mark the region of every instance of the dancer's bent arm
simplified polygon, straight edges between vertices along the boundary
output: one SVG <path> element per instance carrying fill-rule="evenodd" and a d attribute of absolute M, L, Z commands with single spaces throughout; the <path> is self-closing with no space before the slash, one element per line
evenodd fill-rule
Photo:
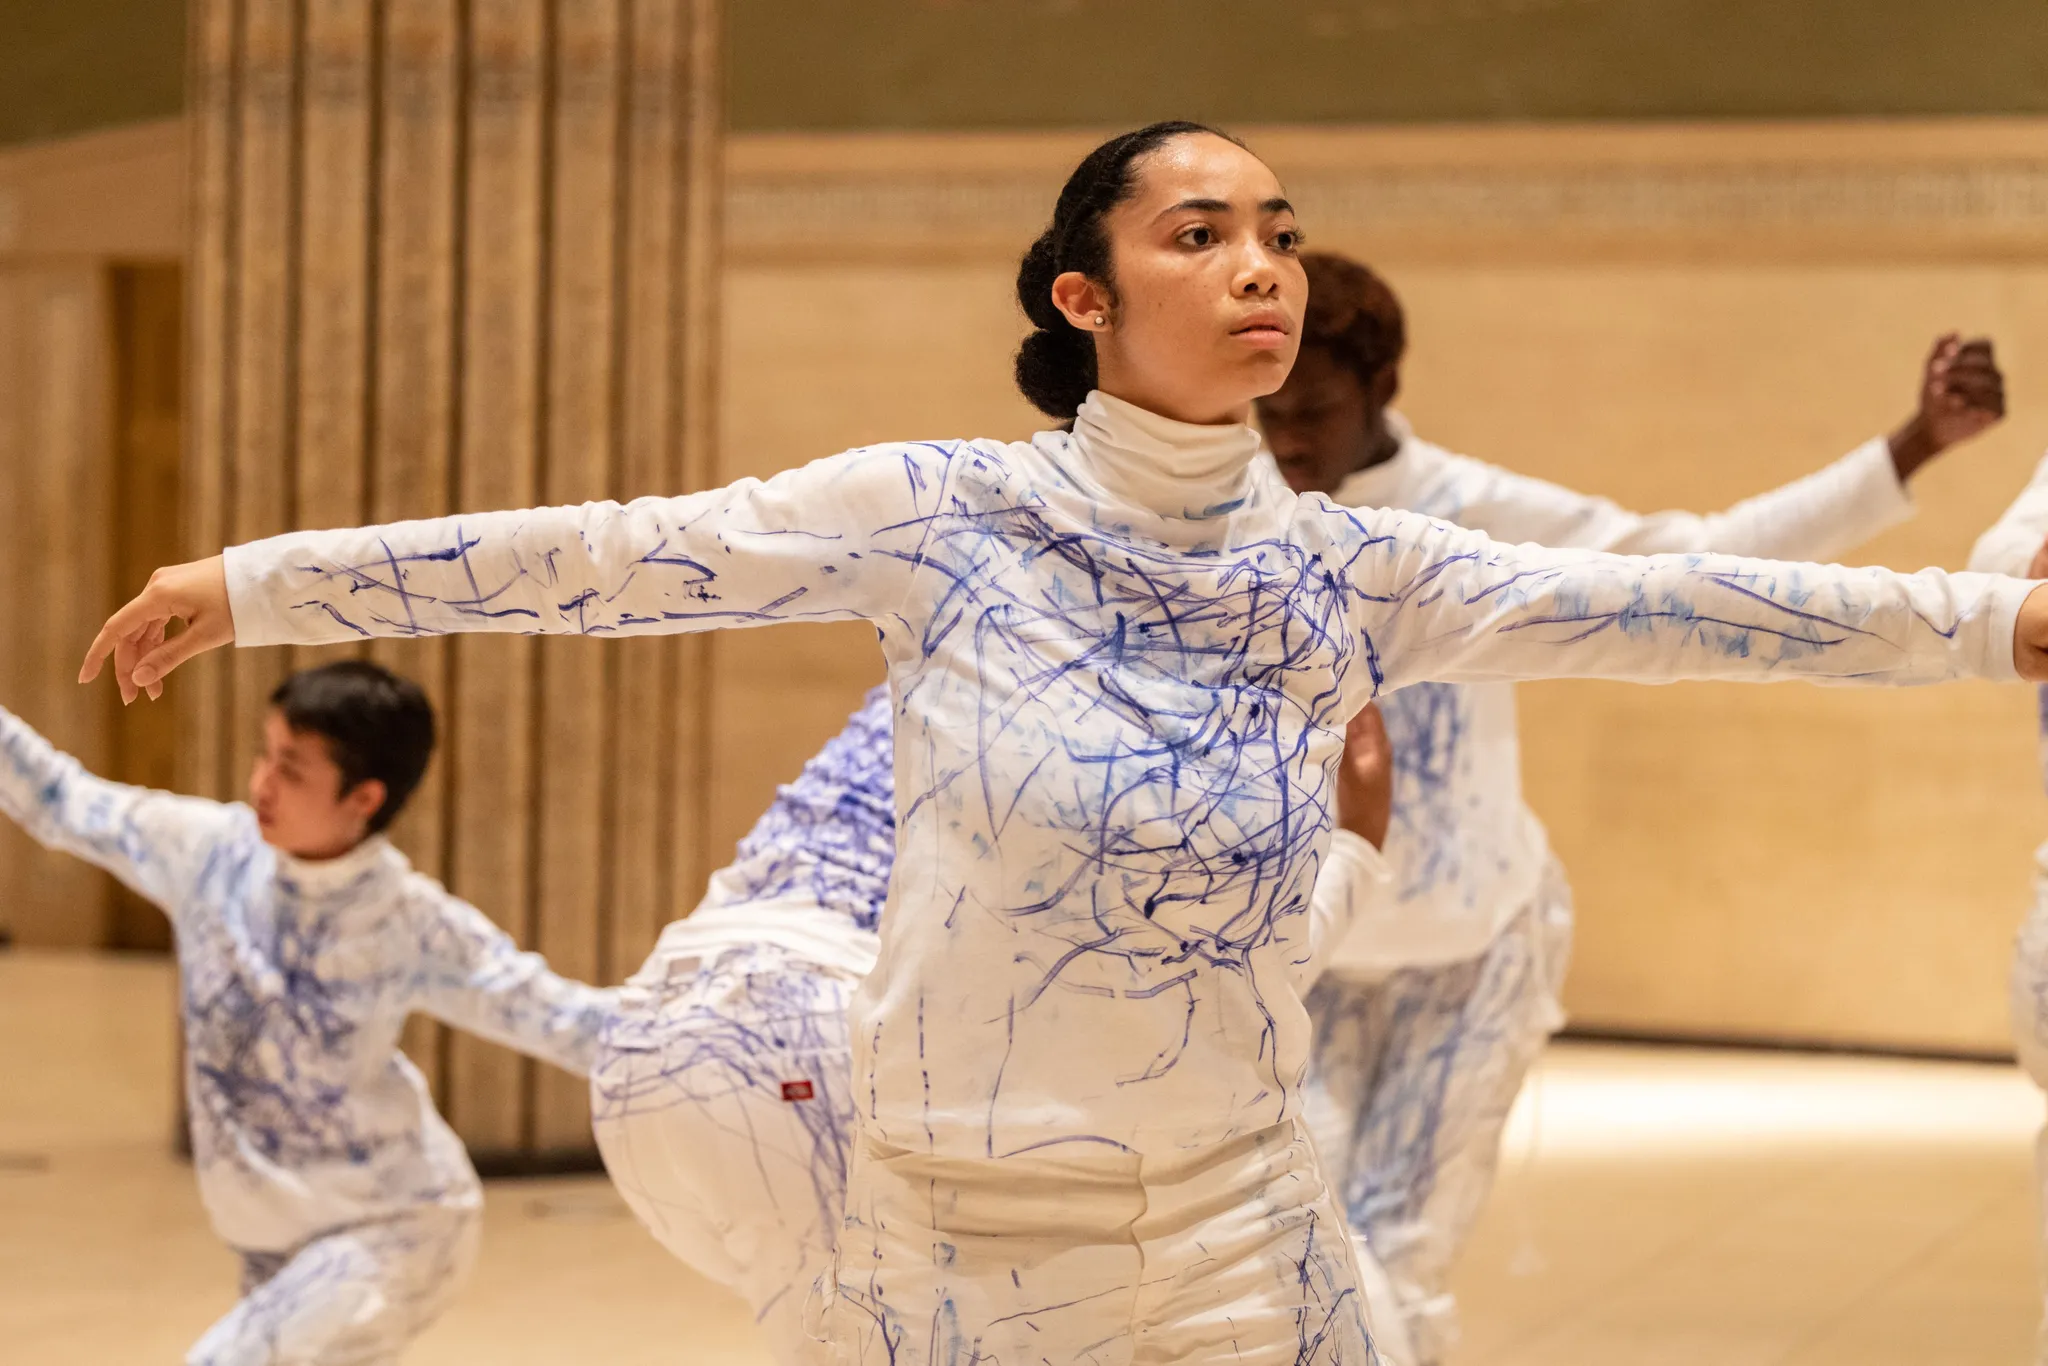
<path fill-rule="evenodd" d="M 2048 495 L 2048 455 L 2041 457 L 2027 486 L 1991 528 L 1976 542 L 1968 563 L 1972 571 L 2031 577 L 2048 576 Z"/>
<path fill-rule="evenodd" d="M 1312 895 L 1307 981 L 1313 982 L 1327 954 L 1343 942 L 1359 914 L 1387 896 L 1392 871 L 1381 853 L 1391 816 L 1394 757 L 1380 709 L 1375 705 L 1364 708 L 1349 724 L 1337 781 L 1337 819 L 1326 859 L 1318 871 Z"/>
<path fill-rule="evenodd" d="M 1905 482 L 1928 461 L 1995 424 L 2005 413 L 2003 383 L 1988 339 L 1963 341 L 1952 335 L 1939 338 L 1923 366 L 1918 409 L 1888 437 L 1873 439 L 1820 470 L 1711 514 L 1671 511 L 1636 513 L 1606 499 L 1474 461 L 1467 465 L 1473 487 L 1454 520 L 1499 540 L 1641 555 L 1710 551 L 1771 559 L 1831 560 L 1905 519 L 1913 511 Z"/>
<path fill-rule="evenodd" d="M 588 1076 L 597 1053 L 600 1031 L 617 993 L 558 976 L 539 954 L 520 950 L 510 936 L 474 906 L 452 895 L 430 879 L 416 876 L 410 893 L 425 900 L 425 928 L 420 959 L 419 1008 L 445 1022 L 543 1060 L 578 1075 Z"/>
<path fill-rule="evenodd" d="M 2032 583 L 1992 576 L 1786 563 L 1713 555 L 1627 557 L 1506 544 L 1410 513 L 1347 509 L 1347 572 L 1359 594 L 1355 622 L 1380 692 L 1424 680 L 1475 682 L 1585 676 L 1632 681 L 1801 678 L 1821 682 L 1904 685 L 1977 677 L 2001 680 L 2048 677 L 2048 601 Z"/>
<path fill-rule="evenodd" d="M 103 868 L 174 917 L 197 881 L 228 822 L 227 808 L 218 803 L 109 781 L 91 774 L 73 757 L 58 750 L 20 718 L 0 707 L 0 809 L 43 846 L 73 855 Z"/>
<path fill-rule="evenodd" d="M 1475 499 L 1457 513 L 1459 524 L 1480 528 L 1496 539 L 1635 555 L 1713 551 L 1747 556 L 1809 560 L 1830 560 L 1909 517 L 1913 505 L 1896 474 L 1885 440 L 1876 439 L 1817 471 L 1717 512 L 1703 514 L 1686 511 L 1633 512 L 1611 501 L 1507 470 L 1488 469 Z"/>

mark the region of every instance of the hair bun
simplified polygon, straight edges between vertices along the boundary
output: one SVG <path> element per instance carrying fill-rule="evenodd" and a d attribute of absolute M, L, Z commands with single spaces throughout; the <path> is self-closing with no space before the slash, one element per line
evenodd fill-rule
<path fill-rule="evenodd" d="M 1092 339 L 1061 318 L 1057 327 L 1040 327 L 1025 338 L 1016 355 L 1014 371 L 1018 388 L 1035 407 L 1050 417 L 1064 421 L 1072 419 L 1094 385 L 1095 359 Z"/>
<path fill-rule="evenodd" d="M 1054 233 L 1049 228 L 1033 242 L 1020 263 L 1016 284 L 1018 301 L 1029 320 L 1040 329 L 1058 329 L 1068 325 L 1051 296 L 1052 287 L 1059 274 Z"/>

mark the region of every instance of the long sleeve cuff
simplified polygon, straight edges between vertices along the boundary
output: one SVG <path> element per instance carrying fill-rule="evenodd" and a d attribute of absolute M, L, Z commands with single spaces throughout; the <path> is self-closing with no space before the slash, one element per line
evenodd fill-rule
<path fill-rule="evenodd" d="M 1379 850 L 1362 837 L 1338 827 L 1317 877 L 1311 898 L 1308 956 L 1298 983 L 1304 990 L 1320 975 L 1336 952 L 1346 943 L 1360 917 L 1378 910 L 1392 882 L 1392 869 Z"/>
<path fill-rule="evenodd" d="M 2015 660 L 2017 620 L 2023 605 L 2034 590 L 2043 586 L 2040 582 L 1986 575 L 1991 584 L 1985 595 L 1985 637 L 1980 676 L 1996 682 L 2022 681 Z M 1956 578 L 1978 577 L 1957 574 Z"/>
<path fill-rule="evenodd" d="M 1362 836 L 1341 827 L 1333 829 L 1329 855 L 1321 876 L 1347 876 L 1375 886 L 1384 886 L 1391 883 L 1393 876 L 1391 867 L 1382 852 Z"/>
<path fill-rule="evenodd" d="M 361 632 L 347 627 L 324 612 L 293 612 L 281 596 L 289 596 L 278 569 L 289 559 L 293 535 L 284 535 L 230 547 L 223 552 L 223 565 L 237 647 L 254 647 L 287 644 L 325 644 L 364 638 Z"/>
<path fill-rule="evenodd" d="M 1876 436 L 1835 462 L 1845 481 L 1843 507 L 1846 519 L 1864 540 L 1909 519 L 1917 509 L 1906 482 L 1900 478 L 1887 438 Z"/>

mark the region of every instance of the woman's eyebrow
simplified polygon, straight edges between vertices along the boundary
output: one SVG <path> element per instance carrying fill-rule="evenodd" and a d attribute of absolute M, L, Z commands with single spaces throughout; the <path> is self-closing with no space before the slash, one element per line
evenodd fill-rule
<path fill-rule="evenodd" d="M 1193 197 L 1178 202 L 1161 211 L 1160 217 L 1184 211 L 1227 213 L 1232 211 L 1232 206 L 1225 200 L 1206 197 Z M 1258 209 L 1261 214 L 1268 216 L 1293 213 L 1294 209 L 1290 201 L 1282 197 L 1273 197 L 1260 202 Z"/>
<path fill-rule="evenodd" d="M 1220 199 L 1196 197 L 1182 200 L 1162 210 L 1158 216 L 1162 217 L 1182 211 L 1193 211 L 1226 213 L 1231 210 L 1230 203 Z"/>

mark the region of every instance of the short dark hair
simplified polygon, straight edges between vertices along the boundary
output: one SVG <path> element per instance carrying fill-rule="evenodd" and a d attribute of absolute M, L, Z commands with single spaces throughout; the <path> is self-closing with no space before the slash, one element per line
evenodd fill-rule
<path fill-rule="evenodd" d="M 1399 362 L 1406 350 L 1405 317 L 1398 299 L 1384 280 L 1364 264 L 1330 252 L 1306 252 L 1300 257 L 1308 283 L 1308 298 L 1303 327 L 1302 346 L 1317 346 L 1354 371 L 1362 383 L 1371 384 L 1384 369 Z"/>
<path fill-rule="evenodd" d="M 437 739 L 434 709 L 419 685 L 367 660 L 345 660 L 293 673 L 274 690 L 269 699 L 293 731 L 321 736 L 341 774 L 344 793 L 373 778 L 383 783 L 387 795 L 369 821 L 370 833 L 382 832 L 397 817 L 423 777 Z"/>
<path fill-rule="evenodd" d="M 1069 176 L 1056 203 L 1052 221 L 1021 259 L 1016 282 L 1018 302 L 1036 329 L 1024 339 L 1015 359 L 1014 372 L 1019 390 L 1041 413 L 1070 422 L 1098 379 L 1093 337 L 1072 325 L 1051 299 L 1052 284 L 1060 275 L 1073 270 L 1107 287 L 1113 284 L 1111 248 L 1102 220 L 1136 191 L 1135 163 L 1182 135 L 1207 134 L 1244 146 L 1236 137 L 1200 123 L 1170 119 L 1110 138 L 1090 152 Z"/>

